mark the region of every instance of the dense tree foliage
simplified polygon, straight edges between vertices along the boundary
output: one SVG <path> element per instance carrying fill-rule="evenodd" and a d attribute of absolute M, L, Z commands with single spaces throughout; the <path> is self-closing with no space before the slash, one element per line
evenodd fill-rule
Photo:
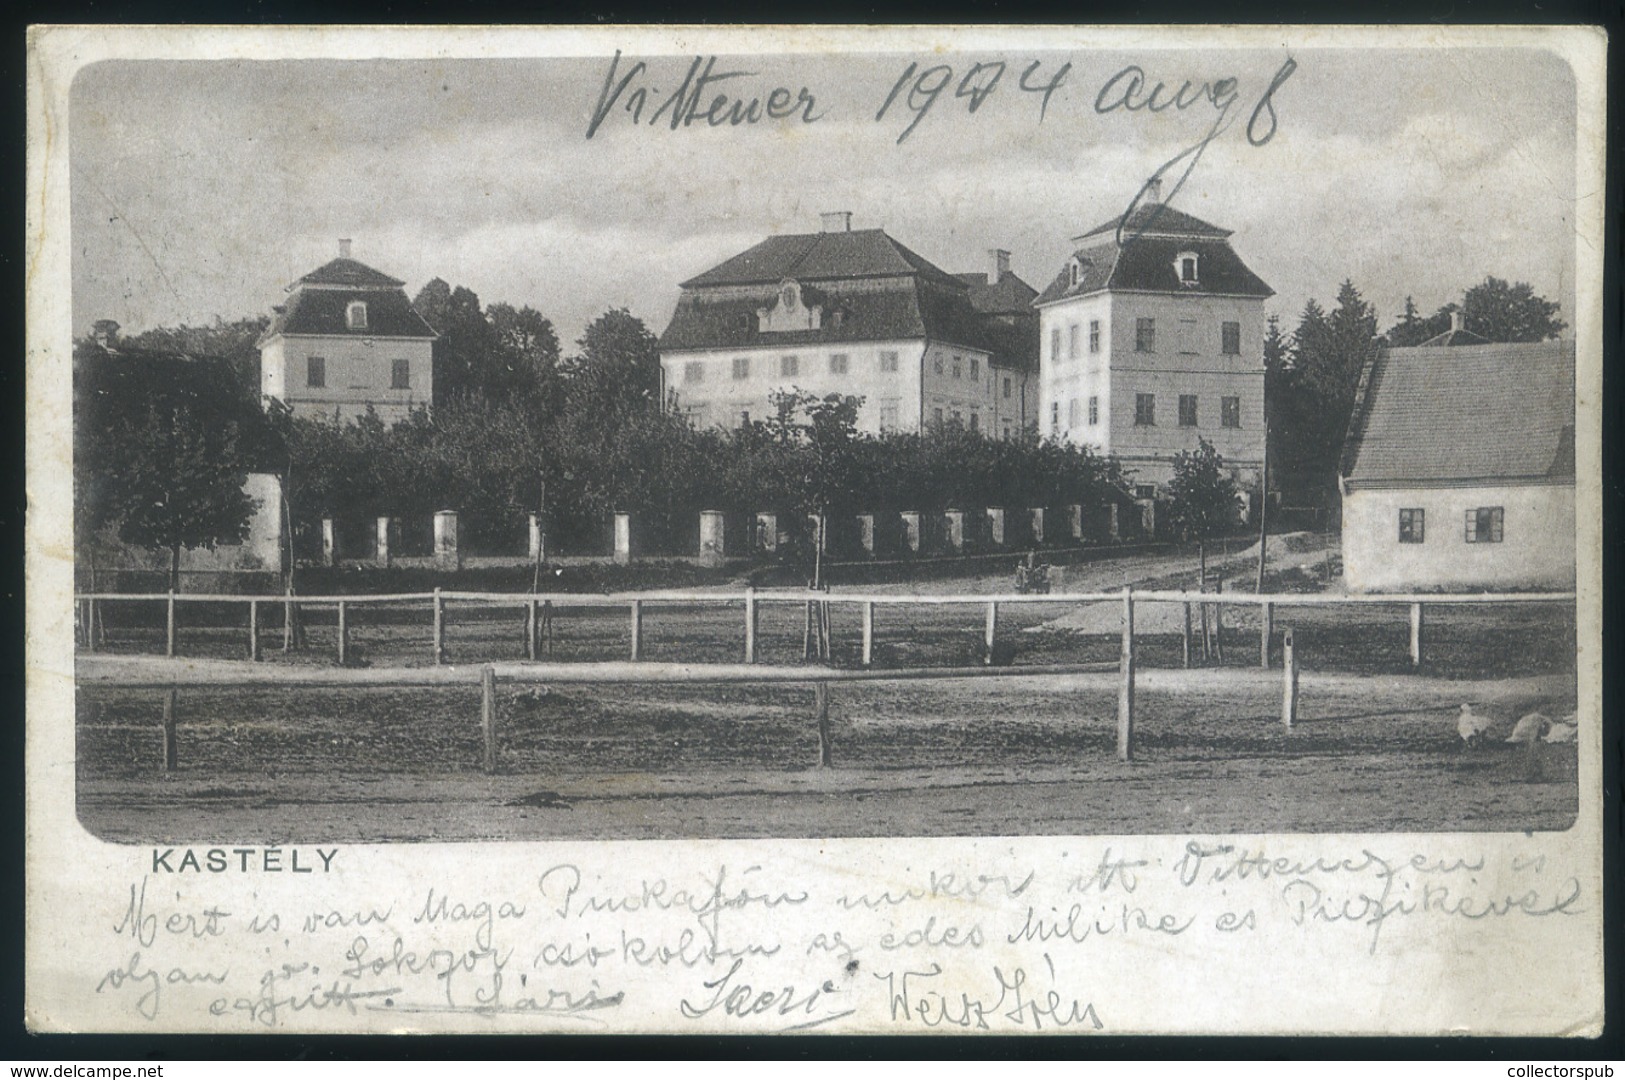
<path fill-rule="evenodd" d="M 1527 282 L 1512 283 L 1489 275 L 1485 281 L 1467 290 L 1461 304 L 1447 303 L 1430 317 L 1421 317 L 1412 299 L 1407 297 L 1404 311 L 1396 323 L 1384 336 L 1387 344 L 1396 347 L 1412 346 L 1451 330 L 1453 313 L 1460 312 L 1464 329 L 1491 342 L 1531 342 L 1557 338 L 1568 325 L 1558 317 L 1560 305 L 1536 294 Z"/>
<path fill-rule="evenodd" d="M 1176 531 L 1185 538 L 1197 540 L 1204 573 L 1206 541 L 1225 534 L 1235 525 L 1239 513 L 1238 489 L 1216 448 L 1205 439 L 1200 439 L 1196 451 L 1179 451 L 1173 458 L 1173 475 L 1168 485 L 1170 519 Z"/>

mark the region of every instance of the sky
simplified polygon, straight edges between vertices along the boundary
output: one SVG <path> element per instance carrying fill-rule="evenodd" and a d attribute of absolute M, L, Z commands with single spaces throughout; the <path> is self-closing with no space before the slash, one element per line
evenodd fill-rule
<path fill-rule="evenodd" d="M 1324 49 L 1281 46 L 1267 49 L 718 56 L 714 71 L 747 74 L 710 84 L 705 94 L 800 103 L 791 117 L 738 126 L 671 125 L 654 113 L 685 77 L 689 56 L 621 57 L 590 58 L 319 61 L 104 61 L 82 69 L 71 88 L 69 119 L 75 333 L 106 317 L 127 331 L 268 314 L 291 281 L 336 256 L 338 238 L 352 238 L 355 258 L 404 281 L 410 295 L 435 276 L 473 289 L 483 301 L 533 306 L 552 319 L 567 350 L 596 315 L 623 305 L 660 333 L 674 309 L 680 283 L 772 234 L 817 231 L 820 211 L 851 211 L 853 228 L 880 228 L 951 273 L 986 269 L 989 247 L 1009 249 L 1013 270 L 1040 290 L 1062 268 L 1075 236 L 1122 213 L 1149 177 L 1184 153 L 1163 182 L 1169 204 L 1234 232 L 1232 246 L 1277 293 L 1265 306 L 1290 329 L 1309 298 L 1330 306 L 1343 279 L 1352 279 L 1388 327 L 1409 295 L 1428 313 L 1490 275 L 1528 283 L 1573 316 L 1575 199 L 1602 196 L 1575 190 L 1575 80 L 1563 60 L 1536 49 Z M 1160 81 L 1164 104 L 1189 80 L 1182 107 L 1138 108 Z M 630 76 L 590 137 L 588 130 L 607 88 Z M 1041 89 L 1068 63 L 1071 67 L 1045 103 Z"/>

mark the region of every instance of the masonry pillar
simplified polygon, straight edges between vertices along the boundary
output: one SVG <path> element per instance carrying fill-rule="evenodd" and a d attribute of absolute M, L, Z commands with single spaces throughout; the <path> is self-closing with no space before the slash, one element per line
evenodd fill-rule
<path fill-rule="evenodd" d="M 776 554 L 778 546 L 778 536 L 777 515 L 771 512 L 757 512 L 755 528 L 756 529 L 755 548 L 758 553 Z"/>
<path fill-rule="evenodd" d="M 1006 521 L 1004 507 L 987 507 L 986 512 L 988 542 L 995 548 L 1002 548 L 1006 546 Z"/>
<path fill-rule="evenodd" d="M 1068 504 L 1067 509 L 1067 522 L 1070 539 L 1074 542 L 1080 542 L 1083 538 L 1083 507 L 1079 504 Z"/>
<path fill-rule="evenodd" d="M 705 510 L 700 513 L 699 534 L 699 556 L 702 565 L 711 567 L 722 566 L 726 550 L 725 544 L 726 530 L 723 511 L 713 510 Z"/>
<path fill-rule="evenodd" d="M 322 557 L 323 565 L 331 567 L 337 565 L 336 522 L 332 517 L 324 517 L 321 522 L 322 538 Z"/>
<path fill-rule="evenodd" d="M 872 558 L 876 555 L 876 516 L 872 514 L 860 514 L 857 518 L 860 542 L 866 555 Z"/>
<path fill-rule="evenodd" d="M 916 511 L 902 511 L 900 514 L 905 552 L 913 554 L 919 554 L 922 546 L 921 523 L 921 514 Z"/>
<path fill-rule="evenodd" d="M 1107 529 L 1108 539 L 1113 542 L 1121 541 L 1121 534 L 1119 518 L 1119 504 L 1114 502 L 1107 505 L 1106 509 L 1107 515 Z"/>
<path fill-rule="evenodd" d="M 613 561 L 620 565 L 629 564 L 632 558 L 632 525 L 630 513 L 617 511 L 614 515 Z"/>
<path fill-rule="evenodd" d="M 1141 523 L 1146 539 L 1156 540 L 1156 503 L 1152 499 L 1140 503 L 1141 515 Z"/>
<path fill-rule="evenodd" d="M 1041 507 L 1029 508 L 1032 538 L 1033 545 L 1043 545 L 1045 538 L 1045 510 Z"/>
<path fill-rule="evenodd" d="M 386 516 L 381 516 L 376 519 L 375 528 L 375 560 L 377 565 L 388 568 L 391 564 L 391 538 L 394 531 L 394 520 Z"/>
<path fill-rule="evenodd" d="M 528 517 L 528 556 L 533 561 L 545 559 L 544 540 L 542 518 L 539 513 L 531 513 Z"/>
<path fill-rule="evenodd" d="M 434 543 L 434 554 L 438 563 L 456 569 L 461 569 L 460 538 L 458 516 L 455 511 L 444 510 L 436 513 L 433 519 Z"/>
<path fill-rule="evenodd" d="M 946 544 L 949 549 L 956 554 L 963 553 L 965 545 L 964 524 L 965 515 L 962 510 L 950 509 L 945 512 L 943 520 Z"/>

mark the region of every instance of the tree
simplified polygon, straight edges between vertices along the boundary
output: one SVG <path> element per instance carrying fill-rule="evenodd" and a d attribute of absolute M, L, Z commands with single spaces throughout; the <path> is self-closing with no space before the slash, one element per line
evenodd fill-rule
<path fill-rule="evenodd" d="M 1220 535 L 1236 523 L 1238 511 L 1238 490 L 1235 482 L 1225 469 L 1222 457 L 1208 440 L 1200 439 L 1195 451 L 1180 451 L 1173 459 L 1174 474 L 1168 485 L 1171 521 L 1187 539 L 1196 539 L 1199 549 L 1199 560 L 1204 588 L 1206 580 L 1205 545 L 1209 538 Z"/>
<path fill-rule="evenodd" d="M 1271 425 L 1276 437 L 1279 487 L 1311 503 L 1324 504 L 1331 499 L 1342 448 L 1361 373 L 1375 346 L 1376 314 L 1350 280 L 1341 285 L 1335 307 L 1328 313 L 1314 300 L 1308 301 L 1275 380 L 1277 391 L 1272 399 Z"/>
<path fill-rule="evenodd" d="M 494 362 L 487 366 L 483 388 L 489 397 L 511 397 L 524 400 L 535 408 L 546 409 L 555 404 L 560 348 L 556 332 L 550 320 L 529 306 L 517 308 L 505 303 L 495 303 L 486 308 L 486 319 L 490 323 L 495 351 Z"/>
<path fill-rule="evenodd" d="M 229 364 L 235 376 L 251 393 L 257 393 L 259 385 L 259 340 L 269 326 L 270 317 L 261 315 L 227 322 L 217 317 L 212 325 L 199 327 L 185 325 L 148 330 L 125 339 L 119 344 L 128 348 L 152 352 L 168 352 L 223 359 Z"/>
<path fill-rule="evenodd" d="M 661 375 L 658 340 L 640 320 L 623 307 L 607 311 L 588 326 L 578 343 L 579 352 L 571 363 L 571 375 L 581 385 L 588 387 L 603 403 L 641 411 L 646 408 L 660 409 Z"/>
<path fill-rule="evenodd" d="M 1532 342 L 1557 338 L 1567 324 L 1556 317 L 1561 305 L 1534 294 L 1530 284 L 1522 282 L 1512 284 L 1489 275 L 1484 282 L 1468 290 L 1463 299 L 1462 309 L 1465 328 L 1493 342 Z"/>

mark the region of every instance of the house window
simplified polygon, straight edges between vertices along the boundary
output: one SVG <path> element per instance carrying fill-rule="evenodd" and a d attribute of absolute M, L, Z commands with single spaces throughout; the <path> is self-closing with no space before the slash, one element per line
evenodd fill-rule
<path fill-rule="evenodd" d="M 1097 426 L 1099 422 L 1099 400 L 1098 396 L 1090 396 L 1088 400 L 1088 424 L 1091 426 Z"/>
<path fill-rule="evenodd" d="M 962 378 L 962 358 L 956 355 L 952 359 L 952 378 L 957 379 Z"/>
<path fill-rule="evenodd" d="M 1241 351 L 1240 338 L 1240 322 L 1227 321 L 1222 323 L 1222 353 L 1226 355 L 1239 355 Z"/>
<path fill-rule="evenodd" d="M 1136 499 L 1143 500 L 1154 500 L 1156 497 L 1156 489 L 1155 485 L 1145 484 L 1140 485 L 1136 485 L 1134 489 Z"/>
<path fill-rule="evenodd" d="M 737 357 L 732 360 L 732 375 L 733 379 L 737 380 L 748 379 L 750 372 L 750 362 L 748 357 Z"/>
<path fill-rule="evenodd" d="M 933 359 L 933 369 L 935 374 L 939 376 L 944 375 L 944 361 L 939 355 Z"/>
<path fill-rule="evenodd" d="M 350 330 L 364 330 L 368 328 L 367 306 L 365 302 L 356 301 L 348 304 L 347 309 L 347 325 Z"/>
<path fill-rule="evenodd" d="M 970 431 L 980 431 L 979 418 L 979 414 L 973 410 L 970 414 Z"/>
<path fill-rule="evenodd" d="M 969 358 L 969 377 L 973 380 L 979 379 L 980 375 L 980 359 L 975 357 Z"/>
<path fill-rule="evenodd" d="M 1182 395 L 1178 398 L 1178 407 L 1179 413 L 1178 424 L 1182 427 L 1194 427 L 1198 425 L 1197 402 L 1197 395 Z"/>
<path fill-rule="evenodd" d="M 829 372 L 832 374 L 847 374 L 849 370 L 849 358 L 848 354 L 837 353 L 839 354 L 831 354 L 829 358 Z"/>
<path fill-rule="evenodd" d="M 782 356 L 780 360 L 780 373 L 781 377 L 793 377 L 798 375 L 799 371 L 799 366 L 798 357 L 793 355 Z"/>
<path fill-rule="evenodd" d="M 1226 428 L 1241 428 L 1240 396 L 1227 396 L 1221 398 L 1221 425 Z"/>
<path fill-rule="evenodd" d="M 1198 256 L 1190 252 L 1180 253 L 1177 262 L 1177 266 L 1180 282 L 1185 285 L 1194 285 L 1198 283 Z"/>
<path fill-rule="evenodd" d="M 1051 339 L 1051 347 L 1052 361 L 1058 362 L 1061 358 L 1061 332 L 1059 327 L 1052 328 Z"/>
<path fill-rule="evenodd" d="M 1465 539 L 1467 543 L 1501 543 L 1503 538 L 1503 507 L 1486 507 L 1467 510 L 1465 514 Z"/>
<path fill-rule="evenodd" d="M 1009 399 L 1012 395 L 1012 381 L 1010 377 L 1004 377 L 1002 381 L 1002 394 L 1004 398 Z"/>
<path fill-rule="evenodd" d="M 701 361 L 689 361 L 684 364 L 683 380 L 685 384 L 694 384 L 699 383 L 703 380 L 704 366 Z"/>
<path fill-rule="evenodd" d="M 940 407 L 933 408 L 933 417 L 934 421 L 937 425 L 941 425 L 943 423 L 944 417 L 943 409 Z"/>
<path fill-rule="evenodd" d="M 1155 320 L 1151 318 L 1137 318 L 1136 323 L 1136 352 L 1155 352 Z"/>
<path fill-rule="evenodd" d="M 399 390 L 411 388 L 410 371 L 410 361 L 406 359 L 392 359 L 391 364 L 391 388 Z"/>
<path fill-rule="evenodd" d="M 1052 402 L 1051 411 L 1051 433 L 1054 435 L 1059 433 L 1059 402 Z"/>
<path fill-rule="evenodd" d="M 750 412 L 747 410 L 742 410 L 740 414 L 740 428 L 747 428 L 750 426 L 751 422 Z"/>
<path fill-rule="evenodd" d="M 1135 426 L 1155 426 L 1155 396 L 1151 394 L 1136 394 L 1136 403 Z"/>
<path fill-rule="evenodd" d="M 959 410 L 953 410 L 951 413 L 951 417 L 952 423 L 956 426 L 961 426 L 963 423 L 963 413 Z"/>
<path fill-rule="evenodd" d="M 1071 398 L 1068 404 L 1068 426 L 1075 427 L 1079 425 L 1080 413 L 1080 404 L 1078 398 Z"/>
<path fill-rule="evenodd" d="M 1425 512 L 1422 508 L 1413 509 L 1401 508 L 1399 512 L 1399 543 L 1406 544 L 1412 543 L 1419 544 L 1424 542 L 1425 530 Z"/>
<path fill-rule="evenodd" d="M 880 408 L 880 425 L 883 430 L 894 430 L 898 427 L 899 419 L 899 402 L 894 399 L 882 401 Z"/>
<path fill-rule="evenodd" d="M 883 351 L 879 354 L 880 366 L 881 373 L 894 373 L 898 371 L 899 357 L 897 351 Z"/>
<path fill-rule="evenodd" d="M 1078 285 L 1080 277 L 1080 265 L 1075 259 L 1070 263 L 1069 272 L 1070 285 L 1074 287 Z"/>
<path fill-rule="evenodd" d="M 1100 320 L 1096 319 L 1089 321 L 1089 334 L 1088 347 L 1090 353 L 1099 353 L 1101 341 L 1101 329 Z"/>
<path fill-rule="evenodd" d="M 752 329 L 755 316 L 749 313 L 744 313 L 737 316 L 736 324 L 739 331 L 748 333 Z"/>
<path fill-rule="evenodd" d="M 1011 419 L 1005 419 L 1002 423 L 1002 438 L 1007 441 L 1013 437 L 1013 425 Z"/>
<path fill-rule="evenodd" d="M 1080 330 L 1079 325 L 1074 323 L 1069 325 L 1068 330 L 1068 359 L 1077 359 L 1079 355 L 1079 336 Z"/>
<path fill-rule="evenodd" d="M 325 358 L 316 356 L 307 357 L 306 386 L 313 388 L 322 388 L 326 387 L 325 370 Z"/>

